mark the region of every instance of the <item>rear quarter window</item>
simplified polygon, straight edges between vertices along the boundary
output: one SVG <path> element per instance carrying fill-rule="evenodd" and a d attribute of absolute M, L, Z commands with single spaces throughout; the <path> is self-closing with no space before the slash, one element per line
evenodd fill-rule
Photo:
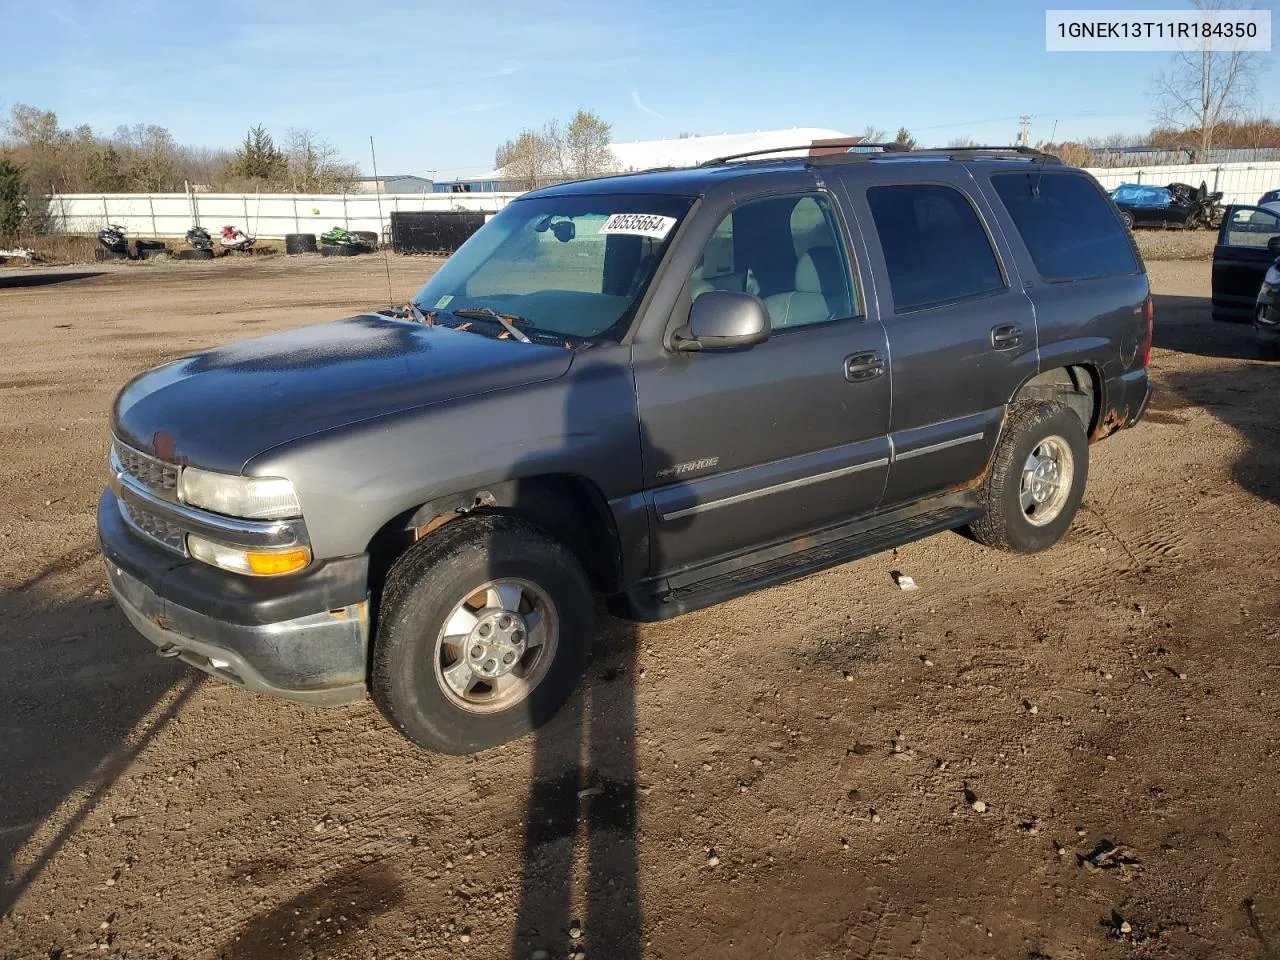
<path fill-rule="evenodd" d="M 1134 274 L 1140 270 L 1130 237 L 1100 189 L 1083 176 L 1033 170 L 1026 172 L 993 174 L 990 181 L 1011 217 L 1041 277 L 1052 282 Z"/>

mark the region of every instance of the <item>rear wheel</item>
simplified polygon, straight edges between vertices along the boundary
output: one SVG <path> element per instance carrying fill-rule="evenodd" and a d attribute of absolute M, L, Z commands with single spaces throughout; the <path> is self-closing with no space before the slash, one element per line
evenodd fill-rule
<path fill-rule="evenodd" d="M 374 700 L 386 718 L 410 740 L 425 748 L 453 754 L 469 753 L 519 737 L 549 719 L 569 697 L 585 670 L 594 611 L 589 584 L 579 562 L 567 548 L 530 524 L 502 515 L 477 515 L 453 521 L 412 547 L 391 569 L 384 590 L 369 682 Z"/>
<path fill-rule="evenodd" d="M 973 536 L 983 544 L 1005 550 L 1028 553 L 1048 549 L 1066 533 L 1083 497 L 1088 471 L 1088 442 L 1079 418 L 1069 407 L 1059 402 L 1027 399 L 1013 402 L 990 470 L 979 492 L 986 514 L 969 526 Z"/>
<path fill-rule="evenodd" d="M 1121 221 L 1128 230 L 1132 231 L 1134 224 L 1134 220 L 1132 214 L 1128 211 L 1121 211 L 1120 214 Z"/>

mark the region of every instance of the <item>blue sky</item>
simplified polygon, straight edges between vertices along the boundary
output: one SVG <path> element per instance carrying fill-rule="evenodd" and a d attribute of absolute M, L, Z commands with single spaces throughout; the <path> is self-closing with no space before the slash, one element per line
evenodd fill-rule
<path fill-rule="evenodd" d="M 984 142 L 1009 142 L 1023 113 L 1033 115 L 1032 139 L 1047 139 L 1057 121 L 1057 139 L 1143 131 L 1151 125 L 1150 77 L 1166 65 L 1168 53 L 1045 53 L 1044 5 L 1010 2 L 737 0 L 731 3 L 487 0 L 472 3 L 239 0 L 150 4 L 127 11 L 113 3 L 44 0 L 10 5 L 0 45 L 0 113 L 19 101 L 55 110 L 64 126 L 88 123 L 101 132 L 139 122 L 165 125 L 182 143 L 233 146 L 255 122 L 282 136 L 288 127 L 312 127 L 367 169 L 369 135 L 376 137 L 380 173 L 429 173 L 439 179 L 491 169 L 494 146 L 528 127 L 586 106 L 613 124 L 615 141 L 813 125 L 858 134 L 869 124 L 891 131 L 904 124 L 928 145 L 967 135 Z M 1258 107 L 1280 117 L 1280 90 L 1273 51 Z M 1123 8 L 1176 8 L 1182 4 L 1126 1 Z"/>

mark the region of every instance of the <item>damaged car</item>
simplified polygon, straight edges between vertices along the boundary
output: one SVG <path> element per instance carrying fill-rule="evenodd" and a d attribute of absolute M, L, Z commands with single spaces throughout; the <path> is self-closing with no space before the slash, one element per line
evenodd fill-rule
<path fill-rule="evenodd" d="M 1138 184 L 1122 184 L 1111 192 L 1111 197 L 1120 211 L 1122 220 L 1131 229 L 1137 228 L 1216 229 L 1221 222 L 1223 211 L 1221 206 L 1222 192 L 1210 192 L 1203 181 L 1198 188 L 1184 183 L 1174 183 L 1161 187 Z"/>

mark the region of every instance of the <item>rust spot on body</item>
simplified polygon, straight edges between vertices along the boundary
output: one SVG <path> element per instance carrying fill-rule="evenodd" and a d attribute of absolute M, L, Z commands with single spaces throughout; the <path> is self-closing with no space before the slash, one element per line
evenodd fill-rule
<path fill-rule="evenodd" d="M 1105 415 L 1098 423 L 1089 439 L 1091 443 L 1095 442 L 1109 436 L 1123 427 L 1129 418 L 1128 408 L 1121 410 L 1113 408 L 1107 411 Z"/>

